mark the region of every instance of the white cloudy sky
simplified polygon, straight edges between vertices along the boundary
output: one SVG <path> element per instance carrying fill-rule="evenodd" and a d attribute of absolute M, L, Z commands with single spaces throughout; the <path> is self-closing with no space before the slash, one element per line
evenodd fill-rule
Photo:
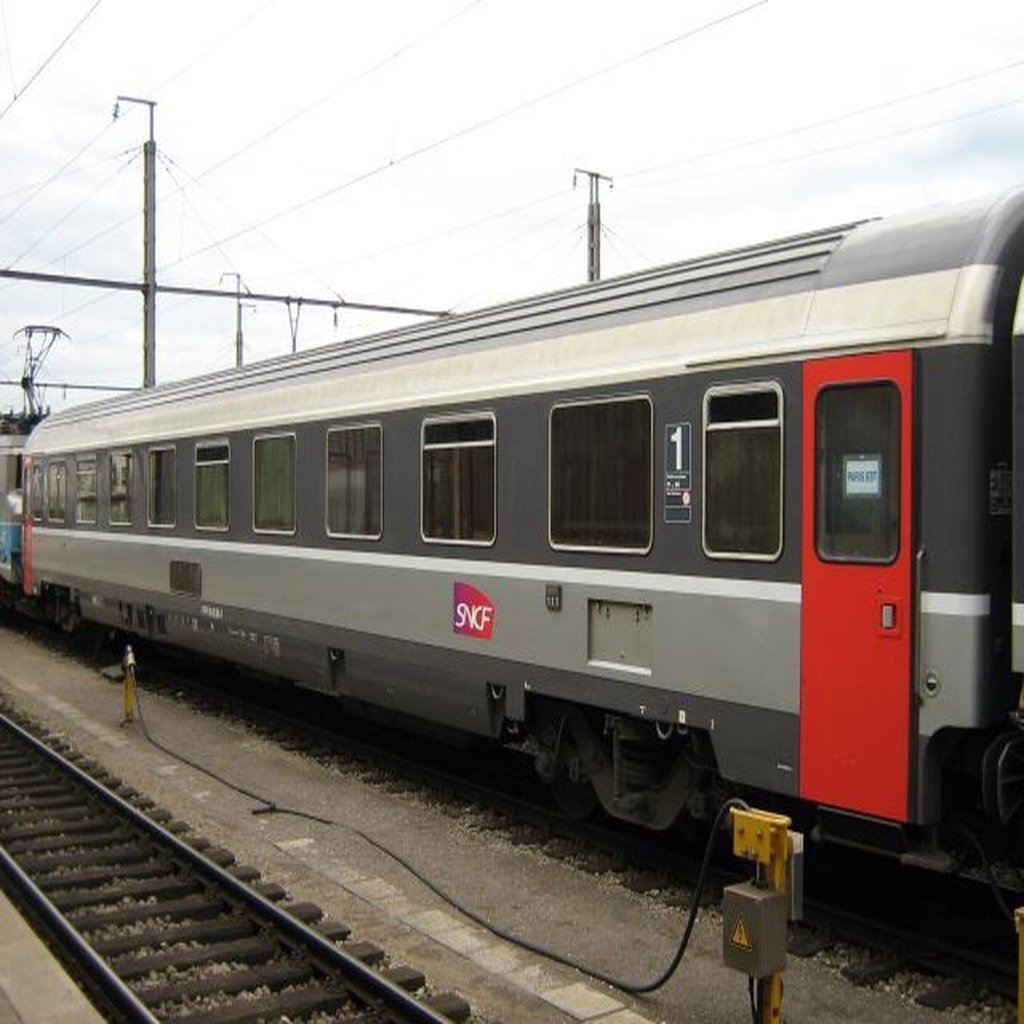
<path fill-rule="evenodd" d="M 156 100 L 159 284 L 233 289 L 235 272 L 254 291 L 460 311 L 581 281 L 585 275 L 586 183 L 573 190 L 573 168 L 594 168 L 615 180 L 602 188 L 604 276 L 835 223 L 1024 185 L 1024 14 L 1019 0 L 861 0 L 632 0 L 204 0 L 0 0 L 0 267 L 28 271 L 139 281 L 142 262 L 142 146 L 149 128 L 144 108 L 124 106 L 117 122 L 110 115 L 118 93 Z M 141 298 L 137 295 L 0 279 L 0 378 L 21 378 L 23 326 L 45 324 L 65 330 L 43 370 L 43 381 L 135 385 L 141 382 Z M 234 302 L 161 295 L 157 314 L 159 383 L 234 365 Z M 343 310 L 335 326 L 330 311 L 305 307 L 298 327 L 300 349 L 398 325 L 399 318 Z M 291 345 L 287 312 L 280 304 L 244 310 L 247 361 L 285 353 Z M 54 408 L 97 396 L 50 387 L 45 397 Z M 0 410 L 21 407 L 19 388 L 0 385 Z"/>

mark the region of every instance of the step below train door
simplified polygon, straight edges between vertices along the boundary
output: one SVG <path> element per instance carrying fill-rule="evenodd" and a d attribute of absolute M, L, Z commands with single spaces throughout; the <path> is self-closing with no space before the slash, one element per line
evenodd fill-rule
<path fill-rule="evenodd" d="M 911 735 L 912 667 L 912 481 L 913 365 L 910 351 L 816 360 L 804 366 L 800 764 L 800 794 L 807 799 L 856 812 L 897 820 L 907 820 L 913 739 Z"/>

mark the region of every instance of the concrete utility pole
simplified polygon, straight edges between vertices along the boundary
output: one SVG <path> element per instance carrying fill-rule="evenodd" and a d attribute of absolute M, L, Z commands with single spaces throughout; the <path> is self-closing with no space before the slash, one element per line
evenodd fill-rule
<path fill-rule="evenodd" d="M 614 186 L 611 178 L 598 172 L 577 168 L 574 170 L 573 187 L 576 187 L 578 175 L 588 175 L 589 181 L 587 267 L 587 280 L 591 283 L 600 279 L 600 233 L 601 229 L 600 216 L 599 188 L 601 180 L 607 181 L 610 187 Z"/>
<path fill-rule="evenodd" d="M 144 311 L 143 368 L 143 388 L 153 387 L 156 382 L 156 347 L 155 328 L 156 306 L 156 274 L 155 267 L 156 255 L 156 208 L 155 167 L 156 147 L 154 133 L 154 115 L 155 101 L 126 96 L 117 96 L 118 104 L 124 102 L 146 105 L 149 109 L 149 139 L 144 145 L 144 227 L 143 293 Z M 115 118 L 119 108 L 115 106 Z"/>
<path fill-rule="evenodd" d="M 250 294 L 248 286 L 245 286 L 238 272 L 227 272 L 221 275 L 221 282 L 226 278 L 234 277 L 236 281 L 236 368 L 241 368 L 243 364 L 243 332 L 242 317 L 243 305 L 241 301 L 243 286 L 246 294 Z"/>

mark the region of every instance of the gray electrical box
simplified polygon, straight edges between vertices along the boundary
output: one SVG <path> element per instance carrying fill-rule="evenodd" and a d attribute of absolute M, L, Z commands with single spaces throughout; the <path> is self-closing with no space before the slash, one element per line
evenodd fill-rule
<path fill-rule="evenodd" d="M 723 892 L 723 953 L 725 965 L 752 977 L 763 978 L 784 971 L 786 963 L 787 924 L 787 898 L 782 892 L 758 887 L 748 882 L 726 887 Z"/>

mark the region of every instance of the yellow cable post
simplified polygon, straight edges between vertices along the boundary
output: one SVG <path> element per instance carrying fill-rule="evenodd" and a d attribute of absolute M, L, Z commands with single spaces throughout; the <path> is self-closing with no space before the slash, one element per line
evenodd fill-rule
<path fill-rule="evenodd" d="M 123 713 L 122 726 L 134 721 L 135 681 L 135 675 L 136 665 L 134 653 L 130 645 L 127 645 L 125 651 L 123 662 L 124 675 L 123 696 Z"/>
<path fill-rule="evenodd" d="M 789 887 L 789 863 L 792 851 L 792 840 L 789 834 L 790 818 L 774 813 L 733 807 L 731 811 L 733 822 L 733 847 L 735 856 L 754 861 L 763 867 L 765 880 L 771 890 L 787 895 Z M 783 982 L 781 973 L 773 973 L 758 981 L 762 991 L 760 1003 L 761 1014 L 759 1024 L 782 1024 Z"/>
<path fill-rule="evenodd" d="M 1024 1024 L 1024 907 L 1018 907 L 1015 911 L 1015 924 L 1018 937 L 1018 993 L 1017 1018 L 1018 1024 Z"/>

